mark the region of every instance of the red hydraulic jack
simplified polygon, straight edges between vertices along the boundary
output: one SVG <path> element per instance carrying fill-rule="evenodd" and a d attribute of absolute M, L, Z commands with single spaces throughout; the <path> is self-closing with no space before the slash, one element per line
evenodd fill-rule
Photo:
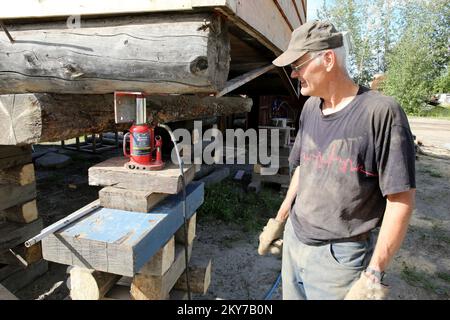
<path fill-rule="evenodd" d="M 133 120 L 133 124 L 128 132 L 123 139 L 123 154 L 130 159 L 125 165 L 126 168 L 137 170 L 160 170 L 164 168 L 164 163 L 162 160 L 162 140 L 161 136 L 155 136 L 154 127 L 147 125 L 146 110 L 146 99 L 144 94 L 140 92 L 115 92 L 114 97 L 115 101 L 116 121 L 119 116 L 123 122 L 127 122 L 126 120 Z M 133 110 L 128 110 L 126 119 L 123 121 L 124 107 L 130 107 L 130 98 L 135 98 L 135 119 L 133 119 Z M 127 153 L 126 149 L 128 136 L 129 137 L 130 153 Z M 152 158 L 154 153 L 156 153 L 156 157 Z"/>

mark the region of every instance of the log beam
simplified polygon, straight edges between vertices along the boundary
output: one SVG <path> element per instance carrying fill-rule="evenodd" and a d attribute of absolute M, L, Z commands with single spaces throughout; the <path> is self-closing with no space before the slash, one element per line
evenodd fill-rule
<path fill-rule="evenodd" d="M 112 94 L 100 95 L 43 94 L 13 94 L 0 96 L 0 145 L 21 145 L 63 140 L 81 136 L 88 133 L 98 133 L 110 131 L 128 129 L 130 124 L 116 126 L 114 116 L 114 98 Z M 233 97 L 224 97 L 218 98 L 209 96 L 204 97 L 181 95 L 170 95 L 166 96 L 147 96 L 147 117 L 149 122 L 160 123 L 197 119 L 207 117 L 246 112 L 251 110 L 252 100 L 247 98 Z"/>
<path fill-rule="evenodd" d="M 227 26 L 220 16 L 208 13 L 196 14 L 134 16 L 84 20 L 81 28 L 69 29 L 65 21 L 34 24 L 17 24 L 7 28 L 14 36 L 14 42 L 0 40 L 0 93 L 18 93 L 33 92 L 93 94 L 132 90 L 150 93 L 213 93 L 221 90 L 227 80 L 230 61 L 230 49 Z"/>

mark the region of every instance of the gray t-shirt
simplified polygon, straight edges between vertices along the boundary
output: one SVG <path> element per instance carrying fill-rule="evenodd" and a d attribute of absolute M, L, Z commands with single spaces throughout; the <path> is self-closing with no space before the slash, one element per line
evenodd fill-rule
<path fill-rule="evenodd" d="M 315 97 L 308 98 L 300 117 L 299 130 L 288 161 L 295 166 L 300 165 L 298 193 L 290 214 L 295 233 L 301 242 L 312 245 L 318 245 L 330 240 L 343 239 L 359 235 L 380 225 L 386 205 L 386 195 L 402 192 L 415 188 L 415 155 L 413 139 L 406 115 L 397 102 L 392 98 L 361 86 L 356 96 L 344 109 L 329 115 L 323 115 L 321 111 L 322 99 Z"/>

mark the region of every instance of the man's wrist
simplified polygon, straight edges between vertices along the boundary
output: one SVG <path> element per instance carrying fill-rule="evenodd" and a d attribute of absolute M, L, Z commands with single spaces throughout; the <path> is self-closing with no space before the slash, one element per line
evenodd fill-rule
<path fill-rule="evenodd" d="M 385 275 L 385 272 L 383 271 L 378 270 L 372 267 L 368 266 L 365 271 L 373 280 L 374 278 L 376 282 L 381 283 Z"/>

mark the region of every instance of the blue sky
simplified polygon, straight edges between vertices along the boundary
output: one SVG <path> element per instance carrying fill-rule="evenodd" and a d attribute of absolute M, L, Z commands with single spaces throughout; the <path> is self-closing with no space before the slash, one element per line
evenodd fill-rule
<path fill-rule="evenodd" d="M 323 0 L 308 0 L 307 3 L 307 21 L 313 20 L 317 18 L 316 13 L 317 9 L 318 9 L 322 6 Z M 326 0 L 327 4 L 334 2 L 334 0 Z"/>

